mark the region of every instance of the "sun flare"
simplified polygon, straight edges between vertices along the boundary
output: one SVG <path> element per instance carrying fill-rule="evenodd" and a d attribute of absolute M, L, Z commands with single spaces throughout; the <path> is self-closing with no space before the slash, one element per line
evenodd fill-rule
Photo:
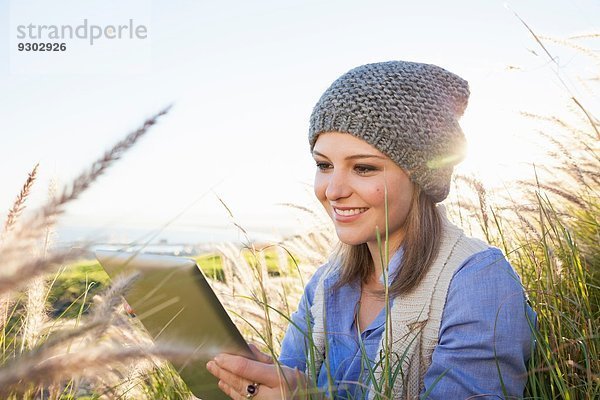
<path fill-rule="evenodd" d="M 473 175 L 484 182 L 491 188 L 502 187 L 511 187 L 514 182 L 528 178 L 533 175 L 533 165 L 544 159 L 540 148 L 536 147 L 531 135 L 524 133 L 526 124 L 523 118 L 515 114 L 506 118 L 498 118 L 497 112 L 494 119 L 481 110 L 476 113 L 471 113 L 463 119 L 461 124 L 468 142 L 466 159 L 456 168 L 459 174 Z"/>

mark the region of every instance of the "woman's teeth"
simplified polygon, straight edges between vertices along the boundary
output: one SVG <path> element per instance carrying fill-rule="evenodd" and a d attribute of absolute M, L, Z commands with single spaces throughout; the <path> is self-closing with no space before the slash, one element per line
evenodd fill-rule
<path fill-rule="evenodd" d="M 355 208 L 357 209 L 353 209 L 345 210 L 335 209 L 335 212 L 339 215 L 345 216 L 349 216 L 359 214 L 366 211 L 368 209 L 366 208 Z"/>

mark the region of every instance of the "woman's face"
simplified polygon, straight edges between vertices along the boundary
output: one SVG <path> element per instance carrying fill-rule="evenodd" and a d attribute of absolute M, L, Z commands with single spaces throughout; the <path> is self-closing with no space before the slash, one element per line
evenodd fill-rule
<path fill-rule="evenodd" d="M 389 237 L 391 244 L 399 244 L 404 235 L 402 227 L 409 211 L 414 189 L 407 174 L 389 158 L 366 142 L 349 134 L 333 132 L 319 134 L 312 153 L 317 165 L 314 186 L 315 194 L 333 221 L 338 236 L 341 242 L 352 245 L 366 243 L 377 244 L 376 228 L 378 226 L 382 241 L 385 237 L 385 188 L 387 184 Z"/>

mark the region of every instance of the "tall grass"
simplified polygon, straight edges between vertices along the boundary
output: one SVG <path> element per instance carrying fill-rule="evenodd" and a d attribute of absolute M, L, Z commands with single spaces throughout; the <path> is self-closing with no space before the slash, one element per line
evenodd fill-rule
<path fill-rule="evenodd" d="M 124 321 L 125 314 L 116 311 L 120 302 L 120 294 L 128 287 L 127 282 L 116 282 L 103 298 L 98 298 L 94 312 L 82 319 L 83 307 L 75 320 L 50 320 L 46 311 L 49 285 L 47 283 L 63 264 L 77 260 L 83 252 L 70 250 L 56 250 L 51 248 L 51 232 L 56 219 L 69 203 L 73 201 L 144 135 L 169 109 L 165 109 L 144 122 L 142 126 L 114 146 L 59 193 L 52 187 L 47 203 L 27 216 L 23 214 L 27 198 L 35 181 L 38 165 L 33 168 L 9 212 L 0 237 L 0 259 L 2 263 L 0 274 L 0 301 L 2 316 L 0 323 L 0 398 L 77 398 L 81 388 L 94 382 L 96 389 L 116 381 L 115 373 L 122 378 L 115 367 L 125 365 L 124 370 L 131 369 L 131 364 L 145 359 L 160 367 L 158 359 L 166 357 L 183 358 L 189 349 L 152 347 L 149 340 L 144 341 L 139 329 L 133 334 Z"/>
<path fill-rule="evenodd" d="M 570 95 L 573 107 L 571 119 L 523 113 L 525 117 L 539 122 L 541 136 L 548 147 L 548 163 L 532 167 L 533 177 L 522 181 L 505 196 L 492 197 L 484 184 L 475 177 L 457 177 L 448 209 L 456 222 L 503 250 L 521 277 L 524 288 L 537 315 L 537 326 L 531 321 L 536 341 L 529 364 L 525 397 L 531 399 L 600 399 L 600 201 L 598 196 L 600 185 L 599 123 L 590 106 Z M 142 127 L 115 146 L 71 184 L 28 218 L 21 214 L 37 173 L 37 165 L 29 175 L 9 214 L 0 238 L 2 269 L 0 276 L 0 347 L 0 397 L 13 399 L 107 398 L 189 398 L 189 393 L 174 371 L 158 358 L 181 356 L 183 349 L 157 349 L 136 325 L 123 312 L 119 296 L 129 286 L 127 281 L 116 282 L 101 296 L 94 297 L 93 306 L 87 311 L 82 301 L 75 318 L 48 319 L 47 308 L 49 293 L 63 266 L 79 258 L 78 252 L 57 252 L 51 249 L 47 238 L 52 226 L 69 202 L 75 199 L 154 124 L 164 111 L 144 123 Z M 222 272 L 209 281 L 246 337 L 277 359 L 282 339 L 306 282 L 317 266 L 325 262 L 333 247 L 334 231 L 326 224 L 313 231 L 267 246 L 259 246 L 249 240 L 243 248 L 224 243 L 213 250 L 220 255 Z M 402 378 L 401 361 L 389 355 L 380 361 L 384 373 L 377 377 L 374 365 L 366 365 L 379 399 L 391 398 L 394 380 Z M 278 266 L 275 274 L 267 264 L 266 252 L 275 253 Z M 315 360 L 314 347 L 308 346 L 309 371 Z M 301 396 L 320 399 L 322 394 L 309 391 Z M 88 297 L 90 285 L 79 296 Z M 319 217 L 316 211 L 304 209 L 310 215 Z M 311 344 L 312 336 L 309 331 L 305 339 Z M 314 384 L 318 370 L 310 374 Z M 386 260 L 390 254 L 385 250 L 382 259 Z M 224 204 L 234 222 L 233 212 Z"/>
<path fill-rule="evenodd" d="M 547 151 L 547 161 L 542 165 L 531 165 L 532 178 L 521 181 L 508 192 L 493 201 L 484 185 L 472 177 L 457 177 L 457 184 L 462 195 L 454 199 L 454 204 L 461 206 L 461 213 L 454 209 L 455 214 L 492 243 L 502 248 L 520 275 L 530 301 L 537 314 L 536 344 L 530 362 L 525 398 L 546 399 L 600 399 L 600 183 L 599 122 L 592 109 L 598 110 L 598 103 L 584 103 L 572 94 L 573 90 L 566 86 L 567 100 L 573 105 L 563 117 L 523 113 L 524 117 L 533 120 L 539 126 L 537 134 Z M 563 41 L 551 40 L 587 55 L 593 54 L 597 64 L 598 58 L 596 54 L 571 40 Z M 538 37 L 531 31 L 552 61 L 556 60 L 543 42 L 549 39 Z M 597 86 L 600 74 L 596 73 L 586 84 L 590 86 Z M 469 188 L 471 195 L 464 192 Z"/>

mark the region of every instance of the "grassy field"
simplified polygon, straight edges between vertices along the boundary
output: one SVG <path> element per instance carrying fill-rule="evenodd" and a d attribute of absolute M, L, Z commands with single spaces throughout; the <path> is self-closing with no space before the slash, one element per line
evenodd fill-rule
<path fill-rule="evenodd" d="M 483 210 L 494 216 L 487 228 L 488 241 L 503 249 L 519 274 L 539 319 L 536 348 L 530 362 L 526 399 L 593 399 L 600 395 L 599 363 L 598 354 L 600 322 L 598 273 L 599 263 L 597 240 L 600 230 L 597 198 L 590 197 L 584 208 L 563 203 L 566 208 L 560 211 L 540 192 L 533 191 L 539 205 L 523 215 L 520 223 L 514 217 L 515 209 L 501 210 L 491 204 L 487 210 L 473 206 L 469 217 L 483 224 Z M 304 267 L 294 268 L 287 253 L 271 249 L 264 251 L 243 251 L 206 254 L 196 258 L 225 304 L 233 312 L 232 316 L 247 337 L 263 345 L 266 350 L 276 354 L 289 315 L 297 303 L 302 285 L 302 277 L 307 278 L 311 272 L 310 261 Z M 92 319 L 98 297 L 105 295 L 109 285 L 108 278 L 96 261 L 77 261 L 46 280 L 46 330 L 50 321 L 84 321 Z M 169 367 L 164 365 L 149 374 L 99 382 L 82 380 L 59 386 L 60 398 L 98 398 L 99 394 L 123 395 L 121 387 L 126 387 L 130 398 L 186 398 L 186 389 Z M 12 359 L 24 354 L 26 346 L 22 340 L 30 311 L 25 298 L 11 305 L 12 316 L 3 333 L 4 363 L 10 365 Z M 303 246 L 312 245 L 304 239 L 289 245 L 301 252 Z M 327 248 L 329 244 L 317 241 L 314 235 L 313 248 Z M 21 393 L 33 399 L 34 388 Z M 113 313 L 123 312 L 117 305 Z M 266 302 L 273 308 L 263 308 Z"/>
<path fill-rule="evenodd" d="M 160 360 L 182 358 L 186 353 L 181 349 L 154 346 L 123 310 L 121 295 L 128 287 L 128 281 L 121 280 L 108 285 L 107 277 L 95 261 L 81 261 L 82 253 L 75 249 L 53 250 L 49 238 L 56 220 L 71 202 L 81 194 L 152 126 L 167 110 L 150 119 L 99 159 L 30 217 L 22 217 L 22 211 L 37 174 L 37 166 L 32 170 L 10 211 L 0 236 L 0 349 L 0 399 L 94 399 L 98 398 L 171 399 L 188 398 L 188 393 L 175 373 Z M 538 317 L 535 348 L 528 366 L 527 399 L 600 399 L 600 196 L 600 125 L 591 108 L 584 108 L 574 96 L 569 100 L 567 117 L 529 116 L 539 123 L 539 131 L 552 133 L 548 145 L 548 164 L 536 166 L 535 177 L 515 184 L 510 193 L 493 193 L 474 177 L 457 177 L 447 208 L 454 221 L 503 250 L 521 277 L 523 286 Z M 263 250 L 224 245 L 198 259 L 214 288 L 247 339 L 260 344 L 263 350 L 277 356 L 289 317 L 297 305 L 306 280 L 326 258 L 332 247 L 334 234 L 327 226 L 292 238 Z"/>

